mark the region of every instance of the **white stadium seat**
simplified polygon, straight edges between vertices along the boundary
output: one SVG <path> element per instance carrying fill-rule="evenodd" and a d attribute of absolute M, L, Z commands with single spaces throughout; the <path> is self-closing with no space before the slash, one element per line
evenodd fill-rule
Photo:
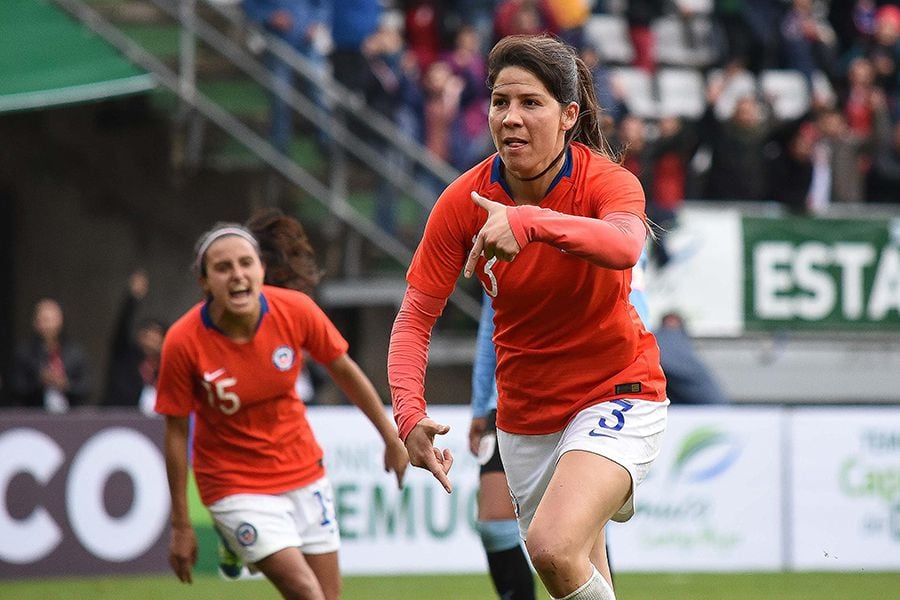
<path fill-rule="evenodd" d="M 778 70 L 774 69 L 762 71 L 759 76 L 759 83 L 760 91 L 767 100 L 771 104 L 775 117 L 781 120 L 790 120 L 798 118 L 807 112 L 810 106 L 810 95 L 807 81 L 801 72 L 794 70 Z"/>
<path fill-rule="evenodd" d="M 660 69 L 656 74 L 659 97 L 659 103 L 658 108 L 660 116 L 678 116 L 696 120 L 702 116 L 706 109 L 705 82 L 702 74 L 696 69 L 670 67 Z"/>
<path fill-rule="evenodd" d="M 611 76 L 624 92 L 624 102 L 629 112 L 643 118 L 652 119 L 657 117 L 659 113 L 654 91 L 653 76 L 644 70 L 632 67 L 614 67 Z"/>
<path fill-rule="evenodd" d="M 598 50 L 602 62 L 609 64 L 627 65 L 632 63 L 634 59 L 634 49 L 629 35 L 627 22 L 623 16 L 603 14 L 605 15 L 592 15 L 585 24 L 584 31 L 585 41 Z"/>

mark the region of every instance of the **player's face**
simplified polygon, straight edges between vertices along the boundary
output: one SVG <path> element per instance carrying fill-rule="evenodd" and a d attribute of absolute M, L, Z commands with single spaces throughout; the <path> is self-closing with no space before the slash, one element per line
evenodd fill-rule
<path fill-rule="evenodd" d="M 260 306 L 259 295 L 264 275 L 264 270 L 257 252 L 250 242 L 238 236 L 225 236 L 211 244 L 205 255 L 206 275 L 201 281 L 204 291 L 213 298 L 213 303 L 219 308 L 236 316 L 257 316 Z"/>
<path fill-rule="evenodd" d="M 554 160 L 562 149 L 565 141 L 565 132 L 574 126 L 579 106 L 574 102 L 564 107 L 556 100 L 541 81 L 532 73 L 519 67 L 510 66 L 501 69 L 494 83 L 489 114 L 489 124 L 494 143 L 506 168 L 519 178 L 525 178 L 538 174 Z"/>

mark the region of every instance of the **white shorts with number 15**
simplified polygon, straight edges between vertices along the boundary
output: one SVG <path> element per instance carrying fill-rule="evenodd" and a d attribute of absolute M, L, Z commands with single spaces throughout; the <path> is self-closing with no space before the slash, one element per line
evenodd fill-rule
<path fill-rule="evenodd" d="M 247 564 L 252 564 L 288 547 L 298 547 L 304 554 L 322 554 L 337 551 L 340 545 L 338 525 L 336 519 L 332 488 L 327 478 L 323 477 L 309 485 L 281 494 L 237 494 L 223 498 L 208 507 L 216 526 L 231 549 Z"/>

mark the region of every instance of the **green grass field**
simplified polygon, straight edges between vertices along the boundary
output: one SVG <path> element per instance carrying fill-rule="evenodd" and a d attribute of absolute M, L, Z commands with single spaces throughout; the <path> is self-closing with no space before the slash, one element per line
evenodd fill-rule
<path fill-rule="evenodd" d="M 864 573 L 699 574 L 651 574 L 621 573 L 615 579 L 618 600 L 886 600 L 900 595 L 900 573 Z M 0 581 L 0 600 L 54 600 L 59 599 L 120 600 L 177 600 L 181 599 L 222 600 L 278 599 L 274 589 L 267 581 L 226 582 L 211 576 L 199 576 L 191 586 L 179 584 L 173 577 L 155 575 L 131 577 L 66 579 L 36 581 Z M 487 574 L 380 577 L 345 577 L 343 600 L 496 600 Z M 537 597 L 547 598 L 543 592 Z"/>

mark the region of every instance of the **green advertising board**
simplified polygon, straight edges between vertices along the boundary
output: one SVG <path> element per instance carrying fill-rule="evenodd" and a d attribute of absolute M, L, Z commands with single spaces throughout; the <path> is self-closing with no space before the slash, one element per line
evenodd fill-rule
<path fill-rule="evenodd" d="M 742 221 L 744 273 L 744 317 L 746 331 L 784 329 L 846 331 L 895 331 L 900 329 L 900 219 L 817 219 L 797 217 L 771 218 L 744 217 Z"/>

